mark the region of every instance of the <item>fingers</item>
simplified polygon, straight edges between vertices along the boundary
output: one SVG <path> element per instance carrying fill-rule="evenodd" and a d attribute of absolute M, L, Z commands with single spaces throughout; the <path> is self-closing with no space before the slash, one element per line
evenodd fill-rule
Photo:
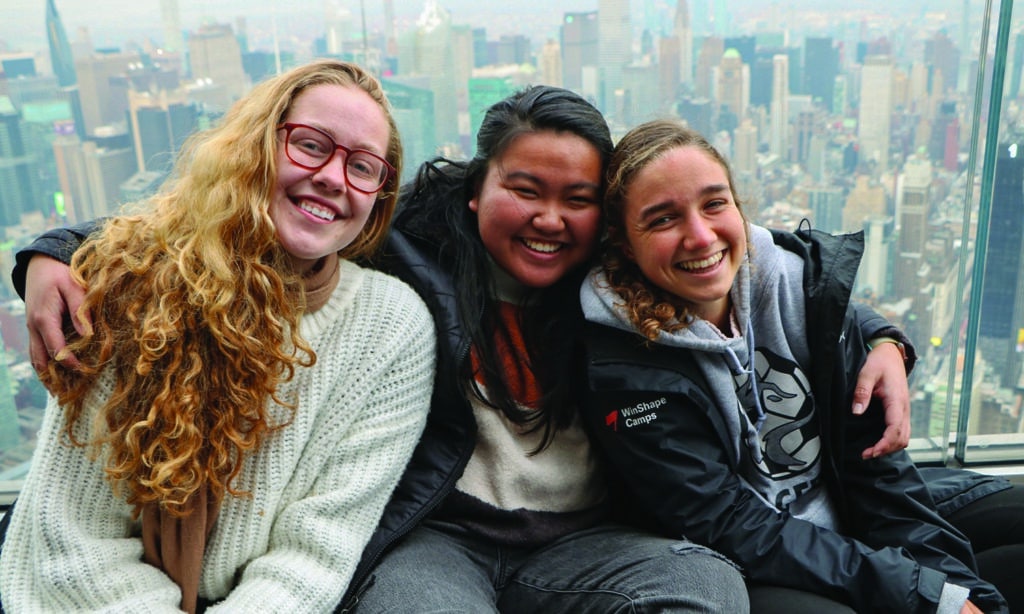
<path fill-rule="evenodd" d="M 30 360 L 38 373 L 53 359 L 70 368 L 78 368 L 80 364 L 75 356 L 66 350 L 65 322 L 69 322 L 81 335 L 92 326 L 87 317 L 83 322 L 72 315 L 84 302 L 84 289 L 75 282 L 67 265 L 43 255 L 36 255 L 30 260 L 26 273 L 25 301 L 26 315 L 26 324 L 29 334 L 29 346 Z"/>
<path fill-rule="evenodd" d="M 866 459 L 879 457 L 905 448 L 909 445 L 910 433 L 910 396 L 902 356 L 893 344 L 883 344 L 870 351 L 866 361 L 858 376 L 853 396 L 852 410 L 855 415 L 862 415 L 873 398 L 881 402 L 885 413 L 885 430 L 877 443 L 862 452 L 862 458 Z"/>
<path fill-rule="evenodd" d="M 905 435 L 906 431 L 899 425 L 891 425 L 886 428 L 881 439 L 873 446 L 864 450 L 861 457 L 865 460 L 882 456 L 904 449 L 909 443 L 909 436 Z"/>

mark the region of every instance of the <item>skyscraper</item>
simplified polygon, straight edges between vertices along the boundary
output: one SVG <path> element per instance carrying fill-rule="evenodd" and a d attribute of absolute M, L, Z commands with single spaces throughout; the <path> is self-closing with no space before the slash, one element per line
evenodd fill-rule
<path fill-rule="evenodd" d="M 171 53 L 181 53 L 185 52 L 184 38 L 181 25 L 178 0 L 160 0 L 161 20 L 161 24 L 163 29 L 164 41 L 163 47 L 164 51 Z"/>
<path fill-rule="evenodd" d="M 875 160 L 878 171 L 884 171 L 888 165 L 889 146 L 893 91 L 893 63 L 890 56 L 867 56 L 863 63 L 859 102 L 858 125 L 858 137 L 860 144 L 861 159 L 865 161 Z"/>
<path fill-rule="evenodd" d="M 32 161 L 27 150 L 20 126 L 20 116 L 8 96 L 0 96 L 0 226 L 18 225 L 22 214 L 38 208 L 37 197 L 34 193 L 34 185 L 31 180 Z"/>
<path fill-rule="evenodd" d="M 732 48 L 727 48 L 721 57 L 719 64 L 713 72 L 715 98 L 720 106 L 720 116 L 719 129 L 731 131 L 746 114 L 746 108 L 749 101 L 750 81 L 749 66 L 744 63 L 739 52 Z M 728 122 L 723 123 L 721 116 L 726 113 L 730 114 L 734 123 L 730 126 Z"/>
<path fill-rule="evenodd" d="M 230 24 L 208 24 L 191 33 L 188 40 L 189 64 L 193 80 L 204 81 L 212 91 L 205 98 L 207 103 L 219 110 L 226 110 L 248 90 L 248 79 L 242 64 L 241 48 Z"/>
<path fill-rule="evenodd" d="M 632 60 L 632 34 L 630 16 L 630 0 L 598 0 L 598 31 L 599 35 L 598 66 L 602 81 L 598 108 L 603 112 L 610 115 L 617 90 L 621 89 L 623 85 L 622 78 L 623 70 Z"/>
<path fill-rule="evenodd" d="M 784 160 L 789 160 L 790 132 L 789 108 L 788 65 L 788 56 L 780 54 L 773 57 L 773 78 L 770 120 L 769 151 Z"/>
<path fill-rule="evenodd" d="M 989 236 L 982 293 L 979 333 L 983 337 L 1006 338 L 1012 334 L 1015 340 L 1017 327 L 1022 324 L 1013 320 L 1016 299 L 1020 284 L 1020 273 L 1024 264 L 1024 172 L 1024 145 L 1003 143 L 999 147 L 995 170 Z"/>
<path fill-rule="evenodd" d="M 572 12 L 564 14 L 560 31 L 563 62 L 563 86 L 581 93 L 583 86 L 583 66 L 596 66 L 598 46 L 598 15 L 596 11 L 587 12 Z"/>
<path fill-rule="evenodd" d="M 86 130 L 79 96 L 77 80 L 71 48 L 61 19 L 55 5 L 55 0 L 47 0 L 46 16 L 45 20 L 51 61 L 59 85 L 68 97 L 72 110 L 75 132 L 80 139 L 84 139 L 86 135 Z"/>
<path fill-rule="evenodd" d="M 100 127 L 123 122 L 128 101 L 123 91 L 115 93 L 114 84 L 130 71 L 131 67 L 140 65 L 141 57 L 137 52 L 117 52 L 115 53 L 94 54 L 76 61 L 76 72 L 78 76 L 78 87 L 86 133 L 92 136 Z"/>
<path fill-rule="evenodd" d="M 902 185 L 897 213 L 900 225 L 894 276 L 894 290 L 898 298 L 915 298 L 921 289 L 921 282 L 917 276 L 922 265 L 928 234 L 928 225 L 932 175 L 932 165 L 925 155 L 913 155 L 907 159 L 902 176 Z"/>
<path fill-rule="evenodd" d="M 459 139 L 457 89 L 466 92 L 469 83 L 458 85 L 451 14 L 434 0 L 429 0 L 417 20 L 416 27 L 401 36 L 399 48 L 399 73 L 404 77 L 424 77 L 433 93 L 435 141 L 439 146 L 457 143 Z"/>
<path fill-rule="evenodd" d="M 808 94 L 827 111 L 832 111 L 832 105 L 836 77 L 839 73 L 839 51 L 835 46 L 832 37 L 806 37 L 804 47 L 804 69 L 802 73 L 805 81 L 803 91 Z"/>
<path fill-rule="evenodd" d="M 673 26 L 673 33 L 678 41 L 678 53 L 679 83 L 688 89 L 692 87 L 694 72 L 693 47 L 693 31 L 690 21 L 688 0 L 677 0 L 676 8 Z"/>
<path fill-rule="evenodd" d="M 168 172 L 172 166 L 175 156 L 186 139 L 198 126 L 199 111 L 196 104 L 188 101 L 184 90 L 173 91 L 162 90 L 155 92 L 129 92 L 129 103 L 128 120 L 135 152 L 137 170 L 141 172 L 147 171 Z"/>

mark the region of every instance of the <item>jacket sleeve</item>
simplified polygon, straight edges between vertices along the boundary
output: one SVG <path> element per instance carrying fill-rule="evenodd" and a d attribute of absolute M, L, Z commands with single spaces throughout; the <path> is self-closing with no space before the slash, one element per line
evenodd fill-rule
<path fill-rule="evenodd" d="M 826 418 L 838 421 L 833 442 L 833 457 L 838 465 L 839 486 L 833 494 L 841 501 L 849 533 L 863 540 L 870 546 L 895 545 L 903 547 L 920 564 L 946 573 L 949 582 L 971 589 L 971 601 L 986 611 L 999 611 L 1007 606 L 994 586 L 979 579 L 975 560 L 969 541 L 940 515 L 925 480 L 905 450 L 867 461 L 861 458 L 860 451 L 884 429 L 884 413 L 878 408 L 870 407 L 862 416 L 854 416 L 846 412 L 834 412 Z M 847 328 L 847 344 L 842 350 L 846 355 L 837 361 L 832 380 L 832 390 L 848 392 L 832 402 L 841 406 L 851 393 L 857 375 L 854 367 L 863 364 L 866 350 L 856 331 L 864 327 L 848 317 L 845 324 Z"/>
<path fill-rule="evenodd" d="M 585 420 L 636 504 L 654 512 L 660 530 L 712 547 L 741 565 L 750 581 L 803 589 L 851 604 L 858 611 L 905 613 L 934 612 L 947 576 L 917 563 L 901 548 L 872 546 L 778 511 L 744 485 L 726 448 L 732 444 L 721 439 L 718 433 L 725 432 L 716 413 L 703 410 L 713 402 L 694 389 L 687 394 L 592 389 L 584 408 Z M 653 380 L 675 374 L 651 374 Z"/>
<path fill-rule="evenodd" d="M 857 314 L 857 319 L 860 324 L 861 335 L 864 340 L 869 340 L 881 337 L 891 337 L 903 343 L 907 356 L 906 368 L 908 373 L 913 369 L 918 357 L 916 350 L 908 336 L 900 329 L 892 324 L 870 307 L 862 303 L 851 301 L 851 306 Z"/>
<path fill-rule="evenodd" d="M 102 220 L 95 220 L 72 226 L 52 229 L 43 233 L 27 246 L 16 253 L 15 260 L 15 266 L 12 272 L 12 279 L 15 289 L 20 297 L 24 300 L 25 280 L 26 270 L 30 259 L 37 254 L 42 254 L 60 261 L 66 264 L 70 263 L 71 257 L 84 240 L 93 232 L 99 229 L 102 224 Z"/>

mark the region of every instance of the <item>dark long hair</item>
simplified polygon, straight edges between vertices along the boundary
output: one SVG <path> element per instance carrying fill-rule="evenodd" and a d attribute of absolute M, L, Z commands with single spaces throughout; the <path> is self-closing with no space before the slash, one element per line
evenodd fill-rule
<path fill-rule="evenodd" d="M 599 110 L 570 90 L 548 86 L 530 86 L 493 105 L 486 113 L 478 133 L 476 154 L 469 162 L 437 158 L 422 164 L 413 183 L 402 190 L 395 227 L 433 252 L 440 265 L 453 276 L 459 316 L 479 361 L 479 374 L 474 374 L 469 360 L 460 365 L 459 376 L 474 382 L 474 393 L 481 401 L 501 411 L 511 420 L 544 433 L 538 452 L 550 444 L 556 430 L 568 426 L 576 413 L 569 389 L 569 365 L 574 333 L 579 323 L 578 287 L 587 266 L 583 266 L 547 288 L 533 290 L 523 306 L 521 322 L 529 363 L 542 394 L 537 411 L 524 411 L 517 405 L 498 351 L 497 339 L 509 340 L 509 332 L 500 319 L 491 261 L 479 234 L 476 214 L 467 207 L 482 185 L 490 164 L 520 135 L 546 131 L 577 135 L 593 145 L 600 155 L 604 170 L 613 147 L 607 125 Z M 487 390 L 486 397 L 476 385 L 474 375 L 480 375 Z"/>

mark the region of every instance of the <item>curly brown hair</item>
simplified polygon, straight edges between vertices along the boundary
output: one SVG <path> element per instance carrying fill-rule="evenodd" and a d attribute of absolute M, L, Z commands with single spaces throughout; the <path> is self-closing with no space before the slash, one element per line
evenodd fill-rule
<path fill-rule="evenodd" d="M 88 289 L 80 312 L 92 314 L 93 328 L 67 347 L 82 360 L 81 370 L 68 370 L 54 360 L 40 377 L 67 412 L 65 432 L 74 445 L 89 446 L 94 457 L 104 454 L 106 473 L 116 493 L 123 494 L 137 516 L 145 505 L 156 502 L 174 516 L 188 515 L 190 498 L 204 486 L 217 501 L 226 493 L 245 496 L 231 485 L 242 469 L 245 453 L 258 447 L 269 431 L 289 424 L 295 412 L 295 399 L 278 398 L 278 386 L 292 378 L 297 367 L 314 365 L 317 356 L 298 331 L 305 304 L 303 285 L 279 243 L 268 211 L 277 176 L 277 128 L 302 90 L 321 84 L 355 86 L 367 92 L 383 108 L 391 129 L 386 158 L 397 169 L 401 169 L 401 144 L 380 82 L 357 66 L 338 60 L 315 61 L 263 82 L 235 104 L 218 126 L 190 137 L 176 163 L 174 174 L 156 197 L 132 207 L 139 212 L 112 218 L 77 251 L 72 261 L 73 276 Z M 342 257 L 367 258 L 383 243 L 395 205 L 399 178 L 397 171 L 378 195 L 372 215 L 358 237 L 340 252 Z M 85 405 L 98 394 L 106 395 L 84 441 L 75 434 Z M 108 368 L 116 376 L 113 391 L 95 391 L 94 386 Z"/>
<path fill-rule="evenodd" d="M 684 147 L 692 147 L 704 152 L 721 165 L 728 180 L 728 185 L 745 224 L 749 223 L 736 192 L 731 171 L 727 161 L 704 136 L 677 120 L 660 119 L 644 123 L 627 132 L 616 145 L 608 167 L 604 209 L 607 232 L 603 240 L 601 261 L 609 288 L 624 300 L 623 307 L 630 321 L 644 337 L 652 341 L 656 339 L 660 331 L 675 332 L 686 327 L 691 319 L 688 307 L 681 299 L 650 282 L 635 263 L 625 253 L 626 236 L 623 226 L 623 212 L 629 189 L 637 175 L 650 164 L 671 150 Z"/>

